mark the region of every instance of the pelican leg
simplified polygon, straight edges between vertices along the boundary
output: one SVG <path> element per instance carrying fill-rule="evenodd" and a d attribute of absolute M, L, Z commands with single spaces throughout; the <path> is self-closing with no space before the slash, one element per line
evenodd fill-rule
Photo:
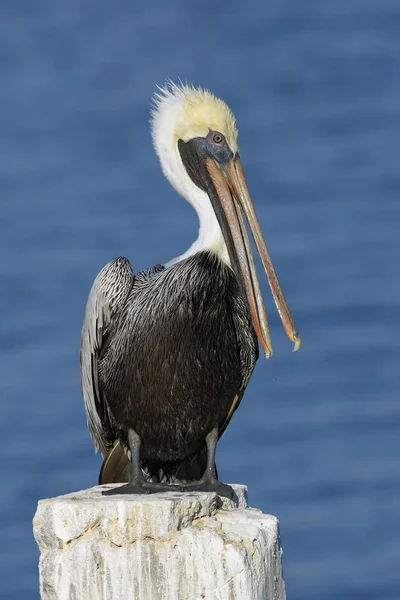
<path fill-rule="evenodd" d="M 207 463 L 206 468 L 200 480 L 196 482 L 192 482 L 185 484 L 181 484 L 181 487 L 187 491 L 206 491 L 213 492 L 233 500 L 235 493 L 232 487 L 217 480 L 215 468 L 215 458 L 216 448 L 219 437 L 219 429 L 217 425 L 206 437 L 207 455 Z"/>
<path fill-rule="evenodd" d="M 128 432 L 128 440 L 131 453 L 131 474 L 129 483 L 116 488 L 115 488 L 102 492 L 103 495 L 138 494 L 148 494 L 150 492 L 144 485 L 140 462 L 140 450 L 141 440 L 139 435 L 134 430 L 130 429 Z"/>
<path fill-rule="evenodd" d="M 131 474 L 129 483 L 116 488 L 105 491 L 101 493 L 108 496 L 126 494 L 145 494 L 161 492 L 184 491 L 182 485 L 175 485 L 163 483 L 156 483 L 145 481 L 142 474 L 140 459 L 140 451 L 141 441 L 140 436 L 132 429 L 128 431 L 128 441 L 131 454 Z"/>

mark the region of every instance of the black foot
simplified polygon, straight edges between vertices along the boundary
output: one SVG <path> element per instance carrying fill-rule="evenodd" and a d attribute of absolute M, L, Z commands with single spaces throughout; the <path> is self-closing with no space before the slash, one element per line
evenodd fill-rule
<path fill-rule="evenodd" d="M 144 482 L 141 484 L 136 484 L 130 483 L 114 488 L 102 492 L 102 495 L 108 496 L 119 495 L 145 495 L 154 493 L 177 492 L 212 492 L 232 500 L 236 499 L 236 495 L 232 487 L 219 481 L 199 480 L 200 481 L 177 485 L 161 483 Z"/>
<path fill-rule="evenodd" d="M 181 492 L 186 490 L 183 485 L 170 484 L 164 483 L 155 483 L 147 481 L 143 484 L 148 491 L 148 493 L 153 493 L 176 492 Z"/>
<path fill-rule="evenodd" d="M 200 491 L 211 492 L 215 493 L 219 496 L 223 496 L 233 501 L 236 497 L 236 494 L 232 487 L 219 481 L 215 480 L 206 480 L 204 481 L 200 480 L 197 482 L 185 484 L 183 489 L 186 491 Z"/>
<path fill-rule="evenodd" d="M 145 481 L 141 484 L 135 484 L 129 483 L 125 485 L 115 488 L 107 490 L 102 492 L 102 495 L 128 495 L 130 494 L 135 495 L 140 494 L 145 495 L 154 493 L 171 492 L 177 491 L 182 492 L 186 489 L 182 486 L 167 484 L 147 482 Z"/>
<path fill-rule="evenodd" d="M 107 490 L 102 492 L 102 495 L 108 496 L 117 495 L 136 495 L 140 494 L 145 495 L 150 493 L 148 489 L 143 486 L 139 484 L 128 483 L 128 484 Z"/>

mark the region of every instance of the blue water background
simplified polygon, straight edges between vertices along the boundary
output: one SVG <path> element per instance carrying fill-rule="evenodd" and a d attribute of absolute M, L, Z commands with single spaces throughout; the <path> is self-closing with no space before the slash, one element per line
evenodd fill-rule
<path fill-rule="evenodd" d="M 151 145 L 147 122 L 154 84 L 179 77 L 206 86 L 227 100 L 237 116 L 243 165 L 267 243 L 304 341 L 296 356 L 284 334 L 263 279 L 275 353 L 271 362 L 260 360 L 244 400 L 219 446 L 218 463 L 223 480 L 249 484 L 251 504 L 280 517 L 288 600 L 400 600 L 400 201 L 400 4 L 398 0 L 287 0 L 214 2 L 106 0 L 5 0 L 0 7 L 0 355 L 1 522 L 0 599 L 36 600 L 38 551 L 32 536 L 31 520 L 38 500 L 95 485 L 100 458 L 94 456 L 80 395 L 78 354 L 80 330 L 87 294 L 98 271 L 111 257 L 127 255 L 136 270 L 170 259 L 185 250 L 196 236 L 197 220 L 191 208 L 175 194 L 163 177 Z"/>

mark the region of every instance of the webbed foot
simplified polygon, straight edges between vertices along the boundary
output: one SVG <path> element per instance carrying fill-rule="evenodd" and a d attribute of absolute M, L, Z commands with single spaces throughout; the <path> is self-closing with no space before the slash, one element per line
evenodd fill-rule
<path fill-rule="evenodd" d="M 108 496 L 117 495 L 146 495 L 150 493 L 150 492 L 147 488 L 140 484 L 129 483 L 124 485 L 103 491 L 102 495 Z"/>
<path fill-rule="evenodd" d="M 181 485 L 177 485 L 158 483 L 144 481 L 141 483 L 131 483 L 107 490 L 102 492 L 102 495 L 138 495 L 138 494 L 145 495 L 154 493 L 177 492 L 175 491 L 182 492 L 186 489 Z"/>
<path fill-rule="evenodd" d="M 235 500 L 236 494 L 232 487 L 217 480 L 199 480 L 198 482 L 188 483 L 183 486 L 184 491 L 188 491 L 211 492 L 215 493 L 219 496 L 225 497 L 231 500 Z"/>

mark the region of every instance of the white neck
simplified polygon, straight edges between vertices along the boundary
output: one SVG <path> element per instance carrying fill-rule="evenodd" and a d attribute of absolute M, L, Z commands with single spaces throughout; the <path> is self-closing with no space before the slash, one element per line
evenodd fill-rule
<path fill-rule="evenodd" d="M 170 180 L 173 186 L 194 208 L 198 214 L 199 222 L 199 230 L 197 238 L 186 252 L 168 262 L 168 266 L 202 251 L 208 251 L 217 254 L 225 263 L 230 264 L 229 258 L 223 235 L 210 200 L 207 194 L 192 183 L 193 189 L 184 193 Z"/>
<path fill-rule="evenodd" d="M 193 206 L 199 216 L 199 231 L 198 238 L 185 253 L 166 264 L 170 265 L 202 251 L 209 251 L 217 254 L 226 264 L 230 264 L 228 253 L 220 227 L 210 200 L 207 194 L 195 185 L 187 173 L 180 156 L 177 146 L 173 144 L 174 125 L 183 101 L 177 94 L 169 94 L 165 93 L 153 112 L 151 124 L 154 148 L 159 158 L 163 172 L 175 190 Z"/>

